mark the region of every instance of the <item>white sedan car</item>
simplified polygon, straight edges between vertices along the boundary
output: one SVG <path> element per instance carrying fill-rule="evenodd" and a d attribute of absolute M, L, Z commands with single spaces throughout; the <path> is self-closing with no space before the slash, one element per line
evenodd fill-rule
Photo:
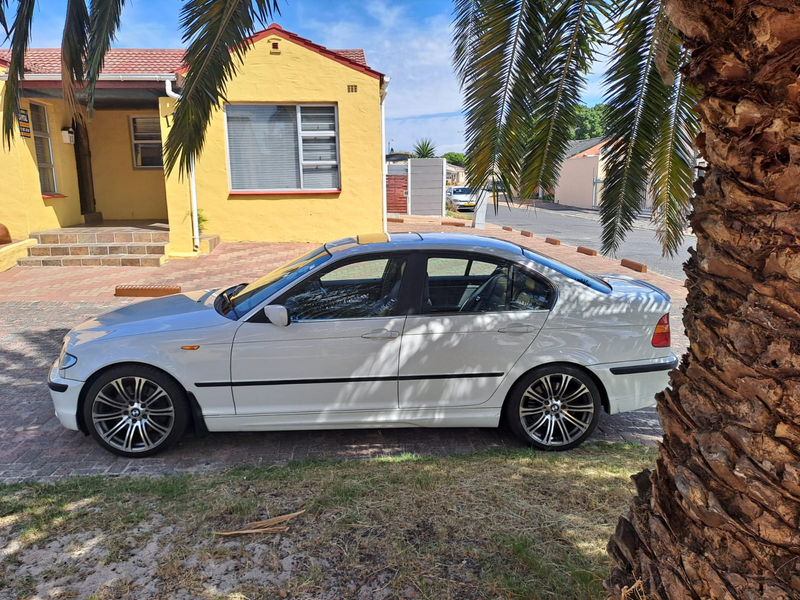
<path fill-rule="evenodd" d="M 132 304 L 92 319 L 70 331 L 48 378 L 56 413 L 63 426 L 92 435 L 106 450 L 128 457 L 152 456 L 177 442 L 191 422 L 198 431 L 220 431 L 408 427 L 496 427 L 503 418 L 519 437 L 536 449 L 561 450 L 577 446 L 592 433 L 602 410 L 612 414 L 652 405 L 677 360 L 670 350 L 669 295 L 651 285 L 622 275 L 591 276 L 512 243 L 470 234 L 411 234 L 362 236 L 329 243 L 249 284 L 169 296 Z"/>
<path fill-rule="evenodd" d="M 477 199 L 476 189 L 468 187 L 448 187 L 446 191 L 446 196 L 448 200 L 455 204 L 458 210 L 474 210 Z"/>

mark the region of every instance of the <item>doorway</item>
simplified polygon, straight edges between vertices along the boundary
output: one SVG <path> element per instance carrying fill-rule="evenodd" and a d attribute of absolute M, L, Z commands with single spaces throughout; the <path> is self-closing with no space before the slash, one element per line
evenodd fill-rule
<path fill-rule="evenodd" d="M 73 121 L 73 128 L 75 135 L 75 142 L 74 146 L 78 179 L 81 215 L 90 215 L 96 213 L 96 206 L 92 170 L 91 153 L 88 132 L 86 125 L 83 119 L 77 119 Z"/>

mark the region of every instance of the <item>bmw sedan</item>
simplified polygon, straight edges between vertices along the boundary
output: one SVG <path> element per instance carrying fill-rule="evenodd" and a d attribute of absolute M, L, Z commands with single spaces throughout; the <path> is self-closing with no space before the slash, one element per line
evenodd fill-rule
<path fill-rule="evenodd" d="M 678 363 L 670 349 L 669 296 L 650 284 L 622 275 L 591 276 L 516 244 L 476 235 L 412 233 L 359 236 L 329 243 L 248 284 L 163 297 L 128 305 L 83 323 L 69 333 L 48 378 L 57 417 L 65 427 L 92 435 L 103 448 L 126 457 L 144 457 L 163 451 L 180 439 L 189 424 L 202 432 L 395 427 L 496 427 L 503 420 L 523 441 L 540 450 L 569 450 L 584 441 L 596 427 L 601 410 L 611 414 L 652 405 L 655 394 L 667 385 L 667 372 Z"/>

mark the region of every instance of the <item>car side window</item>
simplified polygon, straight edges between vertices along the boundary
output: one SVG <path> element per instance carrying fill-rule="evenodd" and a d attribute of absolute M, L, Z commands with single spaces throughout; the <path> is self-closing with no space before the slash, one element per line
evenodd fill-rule
<path fill-rule="evenodd" d="M 286 305 L 291 321 L 300 321 L 390 316 L 394 313 L 407 257 L 373 257 L 348 262 L 307 279 L 291 290 L 275 303 Z"/>
<path fill-rule="evenodd" d="M 428 260 L 423 295 L 421 314 L 454 313 L 478 313 L 523 310 L 548 310 L 554 298 L 554 289 L 547 281 L 508 262 L 481 257 L 446 257 L 430 256 Z"/>

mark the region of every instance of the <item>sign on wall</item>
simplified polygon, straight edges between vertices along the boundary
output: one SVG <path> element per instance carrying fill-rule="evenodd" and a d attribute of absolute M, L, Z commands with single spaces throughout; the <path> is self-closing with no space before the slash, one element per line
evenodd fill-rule
<path fill-rule="evenodd" d="M 19 123 L 20 137 L 25 138 L 31 138 L 31 133 L 29 115 L 28 109 L 20 108 L 19 111 Z"/>

